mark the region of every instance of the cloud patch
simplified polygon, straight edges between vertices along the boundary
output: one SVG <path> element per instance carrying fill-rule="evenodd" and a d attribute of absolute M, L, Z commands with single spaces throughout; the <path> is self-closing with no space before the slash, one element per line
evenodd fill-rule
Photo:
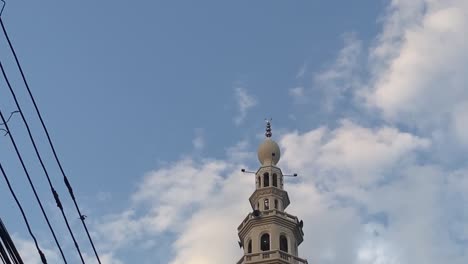
<path fill-rule="evenodd" d="M 248 94 L 245 88 L 239 87 L 234 88 L 235 97 L 238 109 L 238 113 L 236 117 L 234 118 L 234 122 L 237 126 L 238 125 L 242 124 L 247 115 L 248 111 L 257 104 L 257 100 L 252 96 Z"/>
<path fill-rule="evenodd" d="M 370 51 L 372 75 L 368 88 L 362 91 L 362 95 L 370 106 L 379 109 L 387 121 L 407 125 L 419 129 L 422 134 L 427 130 L 431 131 L 445 127 L 444 132 L 456 136 L 459 142 L 466 144 L 467 128 L 460 122 L 468 101 L 468 89 L 466 89 L 468 65 L 468 2 L 461 0 L 452 1 L 393 1 L 387 14 L 384 18 L 384 29 L 379 36 L 376 44 Z"/>

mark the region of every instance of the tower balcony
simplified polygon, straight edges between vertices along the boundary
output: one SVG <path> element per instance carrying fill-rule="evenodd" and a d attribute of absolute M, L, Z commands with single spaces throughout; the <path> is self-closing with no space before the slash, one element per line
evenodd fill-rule
<path fill-rule="evenodd" d="M 304 233 L 302 229 L 302 224 L 296 216 L 288 214 L 288 213 L 272 209 L 274 210 L 261 211 L 260 215 L 256 216 L 250 212 L 238 227 L 239 238 L 243 241 L 248 232 L 254 228 L 259 226 L 272 225 L 282 226 L 290 230 L 292 230 L 295 235 L 298 245 L 302 244 Z"/>
<path fill-rule="evenodd" d="M 251 213 L 249 213 L 238 227 L 238 231 L 240 232 L 249 224 L 250 220 L 256 220 L 260 218 L 263 218 L 271 216 L 278 216 L 290 222 L 294 223 L 294 225 L 298 225 L 299 224 L 299 220 L 297 217 L 281 211 L 272 209 L 273 210 L 262 211 L 260 216 L 258 217 L 255 216 Z M 302 231 L 300 235 L 303 235 Z"/>
<path fill-rule="evenodd" d="M 307 260 L 300 258 L 279 250 L 274 250 L 270 251 L 266 251 L 259 253 L 245 254 L 236 264 L 247 264 L 251 263 L 260 264 L 260 263 L 267 264 L 308 264 Z"/>

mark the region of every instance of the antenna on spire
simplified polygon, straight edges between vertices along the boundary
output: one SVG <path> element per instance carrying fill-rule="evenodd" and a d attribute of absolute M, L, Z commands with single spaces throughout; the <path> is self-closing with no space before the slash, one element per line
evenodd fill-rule
<path fill-rule="evenodd" d="M 254 174 L 257 173 L 253 171 L 249 171 L 243 168 L 241 170 L 242 173 Z"/>
<path fill-rule="evenodd" d="M 269 119 L 265 118 L 266 126 L 266 130 L 265 135 L 268 139 L 269 138 L 272 136 L 272 132 L 271 125 L 272 118 Z"/>

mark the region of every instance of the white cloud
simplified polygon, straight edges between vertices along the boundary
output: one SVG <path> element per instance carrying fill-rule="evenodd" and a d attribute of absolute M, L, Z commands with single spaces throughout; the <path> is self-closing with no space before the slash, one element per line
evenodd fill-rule
<path fill-rule="evenodd" d="M 235 91 L 235 96 L 238 108 L 238 115 L 234 118 L 234 122 L 236 125 L 240 125 L 244 120 L 249 110 L 250 109 L 256 105 L 257 103 L 256 99 L 249 95 L 245 89 L 241 87 L 237 87 L 234 91 Z"/>
<path fill-rule="evenodd" d="M 236 227 L 249 211 L 249 205 L 246 199 L 254 188 L 254 179 L 240 172 L 241 164 L 236 162 L 234 167 L 228 161 L 214 160 L 204 160 L 198 163 L 190 159 L 184 159 L 147 174 L 132 197 L 133 202 L 132 209 L 126 210 L 122 213 L 107 217 L 98 228 L 101 239 L 105 240 L 108 247 L 117 252 L 124 251 L 126 247 L 131 245 L 141 248 L 145 241 L 160 238 L 172 233 L 173 240 L 171 246 L 175 253 L 172 263 L 222 263 L 227 257 L 240 258 L 239 251 L 236 241 Z M 236 161 L 238 155 L 234 155 Z"/>
<path fill-rule="evenodd" d="M 143 244 L 145 240 L 169 233 L 177 233 L 184 229 L 188 221 L 201 205 L 209 202 L 223 182 L 223 176 L 227 169 L 231 170 L 230 165 L 224 161 L 212 160 L 203 160 L 198 163 L 190 158 L 186 158 L 149 173 L 143 178 L 132 198 L 132 206 L 120 213 L 105 217 L 100 225 L 96 226 L 106 247 L 114 250 L 136 243 Z"/>
<path fill-rule="evenodd" d="M 451 173 L 435 165 L 420 165 L 416 157 L 418 152 L 427 152 L 430 147 L 429 141 L 407 133 L 403 133 L 393 128 L 383 127 L 376 129 L 367 129 L 345 121 L 341 126 L 334 130 L 322 128 L 302 134 L 294 133 L 285 136 L 281 141 L 284 151 L 282 166 L 300 172 L 302 179 L 298 182 L 288 186 L 292 202 L 291 212 L 303 218 L 306 224 L 305 232 L 314 237 L 305 240 L 301 252 L 310 252 L 307 256 L 310 262 L 327 263 L 464 263 L 468 257 L 462 241 L 467 238 L 466 233 L 456 239 L 452 237 L 449 226 L 457 226 L 455 235 L 468 228 L 467 215 L 459 214 L 468 198 L 468 187 L 465 181 L 466 171 L 455 174 L 451 178 L 461 187 L 457 188 L 446 181 L 446 175 Z M 456 192 L 458 198 L 441 198 Z M 369 233 L 369 226 L 375 231 Z"/>
<path fill-rule="evenodd" d="M 118 259 L 111 253 L 106 253 L 98 255 L 101 262 L 101 264 L 123 264 L 123 262 Z M 85 263 L 90 263 L 88 264 L 94 263 L 98 263 L 94 255 L 92 255 L 84 254 L 84 257 Z"/>
<path fill-rule="evenodd" d="M 42 264 L 42 262 L 38 252 L 35 245 L 33 241 L 23 239 L 17 236 L 14 236 L 13 239 L 16 246 L 21 256 L 24 263 L 33 264 Z M 58 253 L 48 248 L 44 247 L 45 243 L 41 243 L 40 246 L 41 251 L 43 252 L 49 264 L 50 263 L 58 263 L 62 260 Z"/>
<path fill-rule="evenodd" d="M 329 178 L 341 177 L 341 175 L 346 175 L 346 182 L 362 185 L 375 184 L 379 176 L 390 167 L 403 161 L 411 162 L 411 158 L 408 154 L 418 149 L 425 149 L 431 144 L 428 140 L 419 138 L 407 133 L 403 133 L 394 128 L 384 127 L 377 129 L 369 129 L 361 127 L 345 119 L 338 128 L 332 131 L 322 128 L 301 135 L 296 132 L 285 135 L 281 142 L 285 153 L 282 159 L 288 168 L 311 168 Z"/>
<path fill-rule="evenodd" d="M 399 124 L 403 124 L 418 128 L 422 132 L 436 130 L 445 127 L 448 134 L 454 134 L 463 143 L 467 143 L 464 135 L 468 134 L 468 128 L 460 124 L 460 114 L 468 100 L 468 89 L 466 89 L 468 65 L 468 2 L 464 0 L 434 0 L 420 1 L 393 1 L 388 13 L 384 20 L 384 30 L 380 35 L 375 47 L 371 51 L 371 57 L 372 79 L 368 88 L 361 92 L 368 104 L 381 110 L 385 119 Z"/>
<path fill-rule="evenodd" d="M 401 258 L 399 251 L 394 249 L 398 247 L 390 244 L 382 235 L 385 235 L 386 229 L 380 225 L 376 224 L 371 224 L 364 226 L 365 230 L 363 237 L 363 243 L 359 248 L 357 254 L 357 264 L 397 264 L 404 263 Z"/>
<path fill-rule="evenodd" d="M 21 256 L 24 263 L 31 264 L 42 264 L 42 262 L 34 243 L 32 240 L 24 239 L 14 235 L 13 240 Z M 45 256 L 48 263 L 59 263 L 64 262 L 58 251 L 51 249 L 55 247 L 46 242 L 39 242 L 40 247 Z M 113 254 L 106 251 L 107 252 L 100 252 L 100 259 L 102 264 L 124 264 L 120 260 L 116 258 Z M 74 247 L 70 248 L 66 247 L 63 247 L 64 253 L 66 258 L 69 263 L 76 263 L 80 262 L 79 258 L 76 251 Z M 86 263 L 98 263 L 94 255 L 88 252 L 88 253 L 81 248 L 81 252 Z"/>

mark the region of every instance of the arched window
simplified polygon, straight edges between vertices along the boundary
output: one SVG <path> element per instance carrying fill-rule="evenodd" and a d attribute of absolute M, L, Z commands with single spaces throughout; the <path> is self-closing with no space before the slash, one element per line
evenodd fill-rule
<path fill-rule="evenodd" d="M 264 202 L 264 210 L 269 210 L 269 199 L 265 199 Z"/>
<path fill-rule="evenodd" d="M 249 240 L 247 248 L 247 253 L 252 253 L 252 240 Z"/>
<path fill-rule="evenodd" d="M 257 184 L 259 189 L 261 186 L 261 178 L 262 177 L 258 176 L 258 183 Z"/>
<path fill-rule="evenodd" d="M 288 243 L 287 238 L 283 235 L 281 235 L 280 238 L 280 250 L 286 252 L 288 252 Z"/>
<path fill-rule="evenodd" d="M 261 241 L 260 239 L 261 245 L 261 250 L 264 251 L 269 251 L 270 249 L 270 235 L 268 233 L 261 235 Z"/>
<path fill-rule="evenodd" d="M 255 209 L 260 210 L 259 202 L 257 202 L 257 208 Z"/>
<path fill-rule="evenodd" d="M 278 201 L 276 198 L 274 201 L 274 208 L 277 209 L 278 209 Z"/>
<path fill-rule="evenodd" d="M 268 173 L 264 173 L 264 187 L 269 187 L 269 175 Z"/>
<path fill-rule="evenodd" d="M 273 176 L 273 185 L 274 187 L 278 187 L 277 180 L 277 174 L 276 174 L 271 175 Z"/>

